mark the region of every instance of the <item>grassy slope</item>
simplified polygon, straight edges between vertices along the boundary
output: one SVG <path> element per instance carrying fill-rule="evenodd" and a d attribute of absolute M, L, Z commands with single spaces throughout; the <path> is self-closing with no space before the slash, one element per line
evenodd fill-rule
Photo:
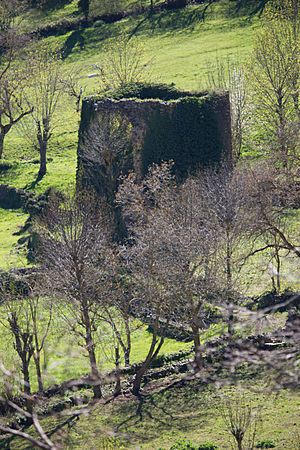
<path fill-rule="evenodd" d="M 178 87 L 186 89 L 198 89 L 203 87 L 207 63 L 214 60 L 216 56 L 238 55 L 241 60 L 250 52 L 257 25 L 257 18 L 250 22 L 247 17 L 228 16 L 228 0 L 224 0 L 208 10 L 205 23 L 200 19 L 202 7 L 191 7 L 176 12 L 164 12 L 144 21 L 144 17 L 130 18 L 112 25 L 105 25 L 84 30 L 82 34 L 84 45 L 82 50 L 76 44 L 64 62 L 66 69 L 74 65 L 82 75 L 87 94 L 97 91 L 97 79 L 90 79 L 86 76 L 93 71 L 92 64 L 100 61 L 105 44 L 121 32 L 132 33 L 139 27 L 135 37 L 144 44 L 147 60 L 154 57 L 152 79 L 169 83 L 174 82 Z M 75 183 L 78 118 L 71 104 L 65 101 L 57 114 L 55 133 L 48 152 L 49 162 L 47 176 L 35 187 L 35 191 L 40 193 L 50 186 L 65 190 L 73 189 Z M 14 169 L 0 175 L 0 183 L 7 183 L 21 188 L 28 187 L 35 179 L 38 168 L 36 163 L 38 155 L 14 129 L 6 139 L 5 157 L 16 162 Z M 64 7 L 46 13 L 34 11 L 25 17 L 24 23 L 32 26 L 74 15 L 76 2 L 66 3 Z M 71 33 L 46 40 L 47 45 L 63 47 Z M 10 249 L 6 246 L 6 251 L 0 241 L 0 267 L 6 265 Z M 12 241 L 11 232 L 7 230 L 7 242 Z M 94 7 L 99 6 L 99 2 L 95 2 Z M 6 216 L 3 211 L 0 217 Z"/>
<path fill-rule="evenodd" d="M 19 237 L 13 234 L 19 231 L 20 227 L 24 224 L 24 219 L 25 221 L 28 216 L 21 211 L 17 210 L 4 210 L 0 208 L 0 225 L 1 223 L 0 232 L 0 268 L 7 270 L 13 267 L 20 267 L 26 265 L 26 259 L 23 255 L 18 253 L 16 248 L 16 244 Z"/>
<path fill-rule="evenodd" d="M 162 447 L 167 449 L 179 439 L 187 438 L 198 444 L 208 441 L 215 443 L 223 450 L 231 448 L 225 428 L 219 413 L 220 399 L 218 395 L 222 394 L 222 390 L 217 392 L 203 391 L 197 388 L 186 387 L 179 389 L 177 388 L 169 392 L 154 395 L 143 404 L 142 419 L 136 414 L 137 402 L 120 403 L 108 408 L 103 414 L 103 409 L 98 408 L 93 412 L 92 417 L 82 418 L 74 430 L 70 431 L 70 443 L 67 448 L 87 450 L 91 448 L 102 448 L 98 443 L 100 432 L 117 430 L 130 440 L 126 448 L 132 449 L 140 448 L 146 450 L 154 450 Z M 295 396 L 288 392 L 282 392 L 276 400 L 272 395 L 269 399 L 254 391 L 248 394 L 249 402 L 264 407 L 263 416 L 263 422 L 258 434 L 256 441 L 263 439 L 271 439 L 277 444 L 276 449 L 280 450 L 287 449 L 292 450 L 293 446 L 289 445 L 290 434 L 300 425 L 298 413 L 300 402 L 300 396 Z M 123 421 L 127 422 L 120 426 Z"/>
<path fill-rule="evenodd" d="M 147 450 L 169 449 L 177 440 L 185 438 L 199 444 L 209 441 L 217 444 L 220 450 L 232 450 L 219 409 L 222 396 L 231 394 L 237 391 L 229 388 L 206 388 L 196 383 L 191 383 L 183 387 L 178 387 L 159 393 L 154 393 L 142 401 L 125 398 L 120 398 L 111 404 L 95 406 L 87 416 L 83 416 L 71 426 L 64 428 L 61 435 L 57 437 L 58 442 L 63 443 L 63 448 L 73 450 L 107 449 L 120 448 L 103 444 L 103 437 L 109 435 L 117 435 L 123 444 L 123 448 L 134 450 L 140 449 Z M 255 443 L 265 439 L 272 440 L 276 445 L 276 450 L 297 450 L 294 438 L 300 425 L 299 418 L 300 395 L 285 390 L 276 395 L 268 394 L 263 394 L 263 384 L 244 381 L 243 388 L 246 398 L 254 408 L 262 408 Z M 45 418 L 42 422 L 47 431 L 51 430 L 57 425 L 65 420 L 67 416 Z M 11 444 L 11 450 L 26 449 L 25 444 L 17 440 Z"/>

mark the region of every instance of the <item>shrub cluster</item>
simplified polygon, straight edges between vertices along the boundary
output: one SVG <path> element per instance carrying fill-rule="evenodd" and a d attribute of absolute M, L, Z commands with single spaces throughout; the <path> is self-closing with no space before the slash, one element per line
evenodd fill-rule
<path fill-rule="evenodd" d="M 188 440 L 184 439 L 183 440 L 179 440 L 174 444 L 171 446 L 169 450 L 217 450 L 218 446 L 213 443 L 209 442 L 207 442 L 200 444 L 195 444 Z M 164 450 L 162 448 L 158 450 Z"/>

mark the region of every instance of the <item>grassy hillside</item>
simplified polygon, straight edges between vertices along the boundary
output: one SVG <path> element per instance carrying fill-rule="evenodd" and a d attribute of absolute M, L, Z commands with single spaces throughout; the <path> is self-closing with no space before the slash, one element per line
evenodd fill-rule
<path fill-rule="evenodd" d="M 144 45 L 145 51 L 145 61 L 152 60 L 151 80 L 177 84 L 178 88 L 195 90 L 205 88 L 207 66 L 217 57 L 234 56 L 243 61 L 251 51 L 255 31 L 259 25 L 259 18 L 249 19 L 248 15 L 243 16 L 230 14 L 231 8 L 230 0 L 223 0 L 208 8 L 204 22 L 202 18 L 203 8 L 207 5 L 191 6 L 181 10 L 162 12 L 151 17 L 146 16 L 137 16 L 109 25 L 96 23 L 93 27 L 82 30 L 79 38 L 74 39 L 74 31 L 61 36 L 44 39 L 44 43 L 49 47 L 64 49 L 64 67 L 68 70 L 72 67 L 82 75 L 82 84 L 85 88 L 85 95 L 98 92 L 97 78 L 90 79 L 88 75 L 94 72 L 93 64 L 100 63 L 107 44 L 124 32 Z M 56 118 L 54 135 L 49 147 L 48 158 L 48 172 L 41 182 L 32 187 L 38 170 L 38 154 L 19 132 L 13 129 L 7 138 L 4 158 L 14 162 L 13 169 L 0 174 L 0 183 L 6 183 L 17 187 L 33 189 L 38 193 L 44 192 L 50 186 L 67 191 L 72 190 L 75 184 L 77 137 L 79 118 L 70 102 L 66 100 L 61 105 Z M 61 3 L 61 8 L 46 10 L 33 10 L 25 15 L 21 26 L 33 28 L 65 18 L 76 17 L 76 9 L 77 1 Z M 6 243 L 2 247 L 0 255 L 0 268 L 10 261 L 11 247 L 9 243 L 14 241 L 11 233 L 15 228 L 6 229 Z M 106 11 L 104 3 L 95 1 L 92 5 L 92 10 L 98 14 Z M 123 2 L 121 6 L 134 7 L 137 2 Z M 6 214 L 2 210 L 0 223 L 4 224 Z M 23 220 L 19 217 L 19 223 Z"/>
<path fill-rule="evenodd" d="M 89 414 L 71 422 L 69 427 L 65 427 L 57 438 L 57 442 L 61 443 L 64 449 L 89 450 L 123 449 L 134 450 L 167 450 L 179 440 L 187 439 L 198 445 L 208 441 L 217 445 L 219 450 L 229 450 L 233 447 L 220 413 L 221 402 L 224 395 L 230 395 L 234 392 L 229 388 L 207 388 L 198 382 L 193 382 L 186 386 L 165 390 L 163 385 L 159 386 L 156 392 L 152 392 L 149 385 L 147 398 L 138 400 L 132 398 L 121 397 L 114 402 L 105 406 L 97 405 L 91 410 Z M 298 416 L 300 401 L 300 396 L 285 390 L 277 395 L 263 395 L 263 384 L 254 384 L 249 380 L 243 382 L 243 391 L 251 406 L 260 410 L 260 419 L 257 425 L 255 444 L 265 440 L 273 441 L 276 450 L 297 450 L 297 437 L 299 422 Z M 73 414 L 71 409 L 68 414 L 45 419 L 42 422 L 47 431 L 53 430 Z M 11 445 L 12 450 L 22 450 L 27 447 L 20 441 L 14 440 Z M 109 437 L 117 436 L 122 446 L 118 447 L 108 443 Z"/>

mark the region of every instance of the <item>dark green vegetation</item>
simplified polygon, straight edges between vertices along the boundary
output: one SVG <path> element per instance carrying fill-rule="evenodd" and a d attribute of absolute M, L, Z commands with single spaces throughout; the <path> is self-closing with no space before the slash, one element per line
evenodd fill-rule
<path fill-rule="evenodd" d="M 149 166 L 154 163 L 158 164 L 164 161 L 174 160 L 174 169 L 177 176 L 182 179 L 197 168 L 219 163 L 222 159 L 231 159 L 230 124 L 230 110 L 229 99 L 227 93 L 211 94 L 196 94 L 181 92 L 170 86 L 143 84 L 134 84 L 125 87 L 119 91 L 110 94 L 114 99 L 123 98 L 120 102 L 103 98 L 89 98 L 83 102 L 80 130 L 79 157 L 80 164 L 79 179 L 81 184 L 93 184 L 93 180 L 89 179 L 88 170 L 85 166 L 85 146 L 89 147 L 89 140 L 86 136 L 91 125 L 96 121 L 103 124 L 105 115 L 117 114 L 128 120 L 127 127 L 132 128 L 131 135 L 140 134 L 140 139 L 131 138 L 131 154 L 126 156 L 128 160 L 128 166 L 126 170 L 134 170 L 142 176 L 146 174 Z M 100 170 L 98 183 L 101 187 L 106 185 L 105 174 L 101 181 Z M 125 98 L 129 99 L 126 103 Z"/>

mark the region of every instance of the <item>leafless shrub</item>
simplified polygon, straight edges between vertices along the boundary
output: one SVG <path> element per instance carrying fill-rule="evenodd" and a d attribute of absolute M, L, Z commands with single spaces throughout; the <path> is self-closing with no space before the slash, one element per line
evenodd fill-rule
<path fill-rule="evenodd" d="M 129 38 L 124 32 L 114 40 L 113 44 L 109 45 L 104 53 L 105 55 L 100 64 L 93 65 L 99 74 L 101 83 L 100 90 L 109 91 L 121 88 L 131 83 L 145 81 L 149 80 L 149 69 L 151 65 L 151 60 L 146 61 L 144 47 L 134 38 Z"/>
<path fill-rule="evenodd" d="M 213 63 L 209 63 L 207 70 L 207 80 L 206 84 L 209 89 L 220 89 L 229 91 L 230 98 L 231 112 L 232 136 L 232 142 L 234 157 L 236 161 L 240 158 L 245 137 L 249 112 L 249 97 L 248 90 L 247 90 L 244 70 L 242 66 L 236 61 L 228 58 L 224 59 L 217 57 Z"/>
<path fill-rule="evenodd" d="M 261 420 L 260 409 L 254 407 L 248 399 L 242 394 L 238 394 L 232 397 L 227 397 L 222 401 L 222 405 L 220 409 L 221 416 L 225 425 L 227 432 L 232 436 L 234 443 L 234 447 L 238 450 L 253 450 L 255 447 L 255 441 L 257 433 L 257 428 Z"/>

